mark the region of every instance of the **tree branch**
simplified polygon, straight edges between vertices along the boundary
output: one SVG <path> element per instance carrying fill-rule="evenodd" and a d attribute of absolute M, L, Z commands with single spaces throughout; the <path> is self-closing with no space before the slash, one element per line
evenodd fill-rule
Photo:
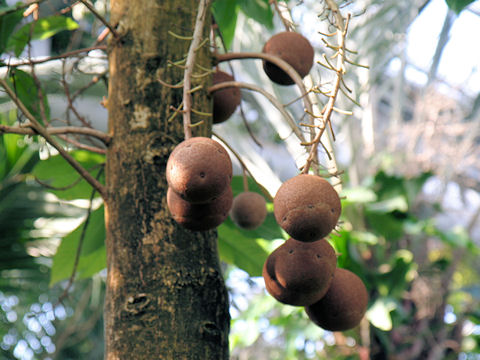
<path fill-rule="evenodd" d="M 225 81 L 227 82 L 222 82 L 212 86 L 213 87 L 208 88 L 208 92 L 214 92 L 221 89 L 230 87 L 234 87 L 243 88 L 258 92 L 267 98 L 280 112 L 285 118 L 292 130 L 302 143 L 306 141 L 302 133 L 298 127 L 290 113 L 285 110 L 285 106 L 278 101 L 273 95 L 261 88 L 255 85 L 241 82 L 233 81 Z"/>
<path fill-rule="evenodd" d="M 184 74 L 183 89 L 183 122 L 185 138 L 186 139 L 192 138 L 191 125 L 191 110 L 192 106 L 191 85 L 191 79 L 195 64 L 196 52 L 200 45 L 202 37 L 202 33 L 209 4 L 211 0 L 200 0 L 197 15 L 193 36 L 187 55 Z"/>
<path fill-rule="evenodd" d="M 37 120 L 29 111 L 4 80 L 0 78 L 0 84 L 4 89 L 20 110 L 31 122 L 30 127 L 40 135 L 44 137 L 47 142 L 52 145 L 69 164 L 95 189 L 97 190 L 105 201 L 107 197 L 106 188 L 74 159 L 48 132 L 46 128 L 40 124 Z"/>
<path fill-rule="evenodd" d="M 90 47 L 87 48 L 79 49 L 67 52 L 59 55 L 49 57 L 42 59 L 25 61 L 14 63 L 9 62 L 0 66 L 7 66 L 11 68 L 16 67 L 27 65 L 35 65 L 55 60 L 67 58 L 83 53 L 88 52 L 94 50 L 106 50 L 106 45 L 99 45 Z"/>
<path fill-rule="evenodd" d="M 119 39 L 119 35 L 113 27 L 103 16 L 99 14 L 96 10 L 88 1 L 84 0 L 79 0 L 84 6 L 88 8 L 91 13 L 96 17 L 108 28 L 115 38 Z"/>
<path fill-rule="evenodd" d="M 80 127 L 67 126 L 65 127 L 50 127 L 45 129 L 50 135 L 73 134 L 85 135 L 94 137 L 102 141 L 105 145 L 109 145 L 111 140 L 111 136 L 101 131 L 92 128 Z M 28 127 L 17 127 L 4 125 L 0 124 L 0 133 L 11 133 L 25 135 L 38 135 L 38 132 Z"/>

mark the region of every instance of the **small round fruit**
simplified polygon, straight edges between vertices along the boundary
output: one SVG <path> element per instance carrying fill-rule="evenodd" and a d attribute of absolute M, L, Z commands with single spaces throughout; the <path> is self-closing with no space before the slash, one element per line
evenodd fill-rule
<path fill-rule="evenodd" d="M 264 53 L 278 56 L 294 68 L 303 79 L 310 71 L 313 65 L 314 55 L 314 51 L 309 41 L 305 37 L 298 33 L 294 32 L 281 32 L 271 37 L 265 44 L 263 48 Z M 263 67 L 265 72 L 270 79 L 276 83 L 282 85 L 291 85 L 295 83 L 288 74 L 272 63 L 267 61 L 263 61 Z"/>
<path fill-rule="evenodd" d="M 263 196 L 255 192 L 242 192 L 234 198 L 232 207 L 230 213 L 232 219 L 239 227 L 250 230 L 258 227 L 263 223 L 267 215 L 266 202 Z"/>
<path fill-rule="evenodd" d="M 267 291 L 277 300 L 285 304 L 300 306 L 306 306 L 314 303 L 324 296 L 328 289 L 332 280 L 336 265 L 337 260 L 335 252 L 331 245 L 324 239 L 309 243 L 298 241 L 294 239 L 289 239 L 269 255 L 263 267 L 263 275 Z"/>
<path fill-rule="evenodd" d="M 300 241 L 314 241 L 324 237 L 330 233 L 335 227 L 341 212 L 341 204 L 340 199 L 337 193 L 330 183 L 317 175 L 300 174 L 284 182 L 278 191 L 274 199 L 274 214 L 277 221 L 282 228 L 291 236 Z"/>
<path fill-rule="evenodd" d="M 233 201 L 233 195 L 231 187 L 229 185 L 222 194 L 217 198 L 208 203 L 193 204 L 184 200 L 175 192 L 169 187 L 167 193 L 167 201 L 168 207 L 173 218 L 178 223 L 189 230 L 198 231 L 203 231 L 215 228 L 221 224 L 227 217 Z"/>
<path fill-rule="evenodd" d="M 224 88 L 214 92 L 213 95 L 213 123 L 216 124 L 221 123 L 227 120 L 234 113 L 236 109 L 239 105 L 241 101 L 241 94 L 239 88 L 235 87 L 231 87 L 229 88 Z M 236 80 L 231 75 L 222 71 L 216 71 L 213 75 L 213 85 L 224 82 Z"/>
<path fill-rule="evenodd" d="M 167 162 L 166 171 L 167 181 L 172 190 L 176 192 L 185 200 L 194 203 L 201 203 L 208 202 L 222 194 L 229 185 L 232 177 L 232 165 L 231 160 L 226 150 L 217 142 L 209 138 L 203 137 L 193 137 L 178 144 L 172 152 Z"/>
<path fill-rule="evenodd" d="M 334 277 L 329 289 L 323 298 L 317 302 L 304 308 L 310 319 L 317 325 L 326 330 L 333 331 L 345 331 L 358 326 L 366 311 L 368 303 L 368 292 L 363 282 L 358 276 L 351 272 L 341 268 L 337 268 L 335 272 Z"/>

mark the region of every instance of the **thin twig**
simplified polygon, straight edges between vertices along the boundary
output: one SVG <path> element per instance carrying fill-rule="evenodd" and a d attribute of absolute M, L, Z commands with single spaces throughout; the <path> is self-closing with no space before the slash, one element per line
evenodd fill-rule
<path fill-rule="evenodd" d="M 42 2 L 46 0 L 34 0 L 24 4 L 20 4 L 10 9 L 0 12 L 0 17 L 2 17 L 9 14 L 17 11 L 23 9 L 29 8 L 31 5 L 43 3 Z"/>
<path fill-rule="evenodd" d="M 193 38 L 190 44 L 186 60 L 185 67 L 183 85 L 183 104 L 184 102 L 183 111 L 183 123 L 185 138 L 186 139 L 192 138 L 191 123 L 191 117 L 192 97 L 190 92 L 191 86 L 191 79 L 195 64 L 196 52 L 200 46 L 205 19 L 208 13 L 208 7 L 211 0 L 200 0 L 193 34 Z"/>
<path fill-rule="evenodd" d="M 302 81 L 302 79 L 296 70 L 289 64 L 285 61 L 279 57 L 271 54 L 251 52 L 244 52 L 240 53 L 231 53 L 221 54 L 217 55 L 217 61 L 220 62 L 232 60 L 247 59 L 262 59 L 270 62 L 277 66 L 282 70 L 288 74 L 298 87 L 302 95 L 308 93 Z M 303 97 L 304 103 L 305 108 L 311 113 L 313 113 L 312 109 L 312 105 L 310 101 L 305 97 Z"/>
<path fill-rule="evenodd" d="M 19 109 L 31 122 L 30 127 L 40 135 L 44 137 L 46 141 L 52 145 L 60 154 L 79 174 L 83 176 L 88 183 L 97 190 L 105 201 L 107 197 L 107 193 L 105 187 L 96 179 L 61 146 L 36 119 L 25 106 L 8 85 L 4 79 L 0 79 L 0 84 L 5 90 L 11 99 L 12 99 Z"/>
<path fill-rule="evenodd" d="M 72 144 L 79 149 L 81 149 L 100 154 L 106 154 L 106 149 L 101 148 L 84 144 L 76 140 L 72 139 L 67 136 L 63 135 L 59 135 L 57 136 L 66 142 Z"/>
<path fill-rule="evenodd" d="M 86 6 L 90 11 L 96 17 L 108 28 L 115 38 L 119 39 L 119 36 L 115 29 L 113 27 L 103 16 L 99 14 L 96 10 L 88 1 L 84 0 L 79 0 L 82 4 Z"/>
<path fill-rule="evenodd" d="M 111 140 L 111 136 L 101 131 L 91 128 L 79 127 L 67 126 L 65 127 L 49 127 L 44 129 L 50 134 L 53 135 L 69 134 L 73 134 L 84 135 L 94 137 L 102 141 L 105 145 L 109 144 Z M 0 133 L 11 133 L 25 135 L 39 135 L 36 131 L 28 127 L 23 126 L 31 126 L 29 125 L 22 125 L 22 127 L 10 126 L 0 124 Z"/>
<path fill-rule="evenodd" d="M 227 81 L 214 85 L 208 89 L 209 92 L 213 92 L 224 88 L 233 87 L 243 88 L 258 92 L 267 98 L 280 112 L 284 117 L 288 124 L 291 128 L 295 134 L 302 142 L 306 141 L 301 131 L 298 127 L 293 118 L 285 109 L 284 105 L 279 102 L 276 97 L 269 93 L 263 89 L 257 86 L 252 84 L 234 81 Z"/>
<path fill-rule="evenodd" d="M 5 64 L 0 65 L 0 67 L 4 66 L 8 66 L 12 68 L 17 67 L 28 65 L 35 65 L 51 61 L 56 60 L 67 58 L 80 54 L 94 50 L 102 50 L 106 51 L 106 45 L 98 45 L 90 47 L 79 49 L 71 51 L 58 55 L 48 57 L 43 59 L 23 61 L 22 62 L 14 63 L 8 62 Z"/>
<path fill-rule="evenodd" d="M 216 133 L 212 132 L 213 135 L 217 138 L 232 152 L 239 162 L 243 169 L 249 173 L 253 181 L 257 184 L 269 201 L 273 202 L 273 198 L 268 192 L 264 191 L 264 187 L 257 181 L 240 156 L 226 141 L 225 139 L 224 139 Z"/>

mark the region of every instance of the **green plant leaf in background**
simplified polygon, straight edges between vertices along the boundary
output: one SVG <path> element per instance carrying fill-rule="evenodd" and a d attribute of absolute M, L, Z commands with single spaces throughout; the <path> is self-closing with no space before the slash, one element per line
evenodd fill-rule
<path fill-rule="evenodd" d="M 229 218 L 218 228 L 218 247 L 221 260 L 234 265 L 245 271 L 251 276 L 261 276 L 264 263 L 268 255 L 267 251 L 260 245 L 258 239 L 246 236 Z"/>
<path fill-rule="evenodd" d="M 270 29 L 274 28 L 273 27 L 273 11 L 271 6 L 268 0 L 238 0 L 238 3 L 242 12 L 246 15 L 251 18 Z"/>
<path fill-rule="evenodd" d="M 7 51 L 14 51 L 15 56 L 19 57 L 29 40 L 39 40 L 48 38 L 63 30 L 72 30 L 77 29 L 79 25 L 72 19 L 65 16 L 55 15 L 39 19 L 32 25 L 32 23 L 28 23 L 23 26 L 9 38 L 7 45 Z"/>
<path fill-rule="evenodd" d="M 455 13 L 459 14 L 462 10 L 470 4 L 476 0 L 446 0 L 446 2 L 450 9 L 452 9 Z"/>
<path fill-rule="evenodd" d="M 40 101 L 35 81 L 29 73 L 13 67 L 9 72 L 9 76 L 7 80 L 11 88 L 33 116 L 41 123 L 43 123 L 41 115 Z M 47 96 L 43 96 L 43 105 L 44 113 L 48 121 L 50 117 L 50 110 Z"/>
<path fill-rule="evenodd" d="M 236 25 L 238 11 L 239 9 L 237 0 L 217 0 L 213 3 L 211 8 L 215 19 L 215 21 L 218 26 L 224 42 L 227 49 L 229 49 L 234 37 Z"/>
<path fill-rule="evenodd" d="M 45 160 L 39 162 L 35 167 L 32 174 L 41 181 L 55 188 L 66 188 L 63 190 L 48 190 L 58 197 L 65 200 L 82 199 L 86 199 L 90 198 L 92 188 L 60 155 L 52 156 Z M 77 150 L 70 153 L 78 162 L 94 176 L 100 171 L 101 164 L 105 162 L 105 156 L 82 150 Z M 103 174 L 99 180 L 103 183 Z"/>
<path fill-rule="evenodd" d="M 106 258 L 104 242 L 105 238 L 104 209 L 103 205 L 91 213 L 88 225 L 85 233 L 76 274 L 76 278 L 87 278 L 98 272 L 106 267 Z M 78 246 L 85 223 L 85 220 L 72 232 L 63 238 L 61 243 L 53 259 L 50 280 L 50 286 L 62 280 L 68 279 L 72 274 Z"/>
<path fill-rule="evenodd" d="M 16 11 L 0 16 L 0 54 L 2 54 L 5 50 L 10 37 L 16 26 L 23 18 L 23 9 L 21 9 Z M 4 1 L 1 1 L 0 12 L 4 12 L 15 9 L 15 6 L 4 6 Z"/>

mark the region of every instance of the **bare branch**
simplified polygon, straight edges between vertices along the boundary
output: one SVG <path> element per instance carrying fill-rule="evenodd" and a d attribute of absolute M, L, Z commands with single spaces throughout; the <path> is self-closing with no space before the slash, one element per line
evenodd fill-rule
<path fill-rule="evenodd" d="M 105 145 L 109 144 L 111 140 L 111 136 L 101 131 L 95 129 L 83 127 L 78 127 L 69 126 L 65 127 L 49 127 L 44 129 L 51 135 L 74 134 L 90 136 L 94 137 L 102 141 Z M 0 124 L 0 133 L 11 133 L 27 135 L 39 135 L 36 131 L 28 127 L 20 127 L 8 126 Z"/>
<path fill-rule="evenodd" d="M 118 33 L 116 31 L 113 27 L 103 16 L 99 14 L 96 10 L 88 1 L 84 0 L 79 0 L 82 4 L 86 6 L 94 16 L 98 18 L 110 31 L 114 36 L 114 37 L 118 39 L 119 37 Z"/>
<path fill-rule="evenodd" d="M 88 183 L 97 190 L 104 200 L 107 198 L 106 188 L 75 160 L 48 132 L 43 125 L 41 125 L 33 115 L 29 111 L 4 80 L 0 78 L 0 84 L 5 90 L 9 96 L 14 102 L 23 114 L 29 119 L 31 123 L 30 127 L 40 135 L 44 137 L 46 141 L 54 147 L 60 154 L 79 174 L 83 176 Z"/>

